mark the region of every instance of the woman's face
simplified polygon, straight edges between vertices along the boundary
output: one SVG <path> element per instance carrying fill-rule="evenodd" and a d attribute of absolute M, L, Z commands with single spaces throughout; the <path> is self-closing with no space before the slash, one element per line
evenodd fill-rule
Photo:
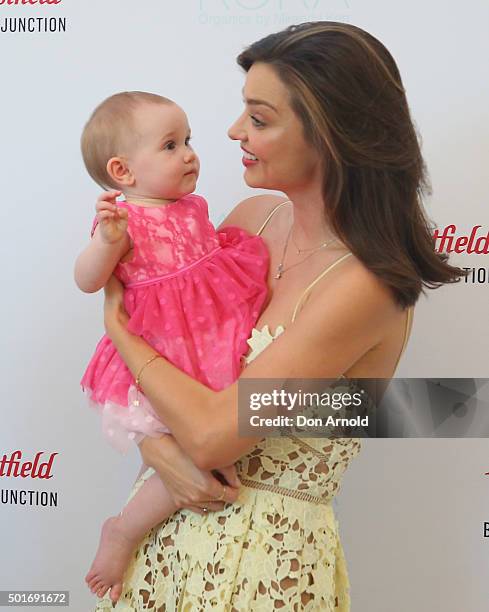
<path fill-rule="evenodd" d="M 248 72 L 243 92 L 246 109 L 228 131 L 229 138 L 239 140 L 243 151 L 243 163 L 246 168 L 244 176 L 246 182 L 249 186 L 291 192 L 308 188 L 322 177 L 322 171 L 319 154 L 304 137 L 302 123 L 290 107 L 288 91 L 273 68 L 263 63 L 254 63 Z"/>

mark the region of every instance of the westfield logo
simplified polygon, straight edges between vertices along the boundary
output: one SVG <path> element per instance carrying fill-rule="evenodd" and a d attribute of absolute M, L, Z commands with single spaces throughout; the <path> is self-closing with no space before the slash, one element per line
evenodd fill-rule
<path fill-rule="evenodd" d="M 35 456 L 32 460 L 26 460 L 23 456 L 22 451 L 18 450 L 9 455 L 5 454 L 0 458 L 0 477 L 11 478 L 51 479 L 53 477 L 52 473 L 53 464 L 54 460 L 58 453 L 51 453 L 49 457 L 43 458 L 44 451 L 37 452 Z"/>
<path fill-rule="evenodd" d="M 452 224 L 447 226 L 442 230 L 436 229 L 433 235 L 435 243 L 435 250 L 438 252 L 452 253 L 483 254 L 489 254 L 489 232 L 486 234 L 480 231 L 482 225 L 477 225 L 473 227 L 469 235 L 462 235 L 456 236 L 457 229 L 456 225 Z"/>
<path fill-rule="evenodd" d="M 0 6 L 11 6 L 32 5 L 56 5 L 60 4 L 63 0 L 0 0 Z"/>

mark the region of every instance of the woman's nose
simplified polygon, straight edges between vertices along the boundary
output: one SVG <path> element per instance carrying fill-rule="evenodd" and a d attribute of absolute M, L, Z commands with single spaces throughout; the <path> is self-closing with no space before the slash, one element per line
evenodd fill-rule
<path fill-rule="evenodd" d="M 230 139 L 235 140 L 246 141 L 246 133 L 244 127 L 243 116 L 242 114 L 228 130 L 228 135 Z"/>

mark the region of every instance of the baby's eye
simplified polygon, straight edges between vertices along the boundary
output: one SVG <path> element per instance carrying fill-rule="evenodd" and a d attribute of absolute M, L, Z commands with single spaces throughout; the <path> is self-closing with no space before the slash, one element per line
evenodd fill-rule
<path fill-rule="evenodd" d="M 165 150 L 173 150 L 175 147 L 175 142 L 173 141 L 169 141 L 164 147 Z"/>
<path fill-rule="evenodd" d="M 188 146 L 189 145 L 191 140 L 192 140 L 191 136 L 188 136 L 185 141 L 185 144 Z"/>
<path fill-rule="evenodd" d="M 262 121 L 258 120 L 255 116 L 251 115 L 250 116 L 250 117 L 254 126 L 257 127 L 262 127 L 265 125 Z"/>

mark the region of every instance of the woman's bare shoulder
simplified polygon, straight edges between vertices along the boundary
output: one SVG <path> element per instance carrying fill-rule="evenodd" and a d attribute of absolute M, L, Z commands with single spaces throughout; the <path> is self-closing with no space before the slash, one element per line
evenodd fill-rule
<path fill-rule="evenodd" d="M 381 281 L 377 275 L 367 268 L 365 264 L 352 254 L 349 257 L 347 253 L 337 260 L 339 266 L 331 265 L 331 274 L 326 274 L 324 279 L 318 286 L 317 294 L 319 299 L 325 302 L 334 301 L 334 295 L 341 296 L 345 301 L 350 302 L 355 309 L 359 308 L 361 302 L 370 303 L 376 309 L 380 309 L 383 317 L 389 313 L 393 315 L 398 312 L 399 308 L 390 289 Z M 325 304 L 320 304 L 322 310 Z"/>
<path fill-rule="evenodd" d="M 248 197 L 237 204 L 231 212 L 220 225 L 220 227 L 231 226 L 238 226 L 253 234 L 257 233 L 263 223 L 272 210 L 281 203 L 288 200 L 285 196 L 266 194 Z"/>

